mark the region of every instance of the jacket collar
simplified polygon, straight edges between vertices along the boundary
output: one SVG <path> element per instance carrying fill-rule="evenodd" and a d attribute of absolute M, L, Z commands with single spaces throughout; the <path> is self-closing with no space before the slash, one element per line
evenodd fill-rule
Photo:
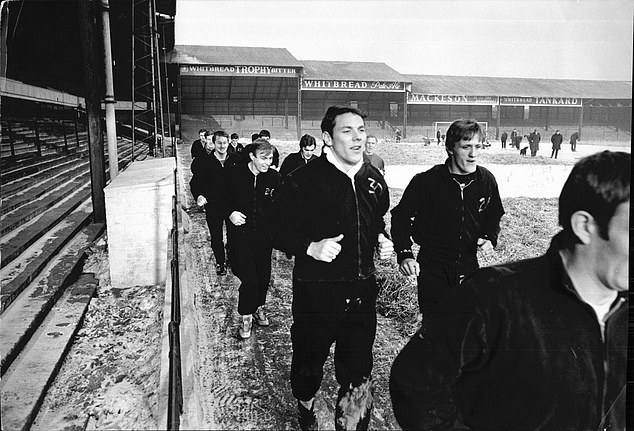
<path fill-rule="evenodd" d="M 443 167 L 444 165 L 443 171 L 445 174 L 446 178 L 451 178 L 450 165 L 451 160 L 449 156 L 445 161 Z M 482 169 L 480 165 L 476 165 L 476 171 L 474 172 L 475 176 L 475 180 L 478 181 L 482 180 Z"/>

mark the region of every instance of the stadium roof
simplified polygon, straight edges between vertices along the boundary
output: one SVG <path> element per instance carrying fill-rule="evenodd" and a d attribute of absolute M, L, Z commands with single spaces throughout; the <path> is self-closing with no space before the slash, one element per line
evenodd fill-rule
<path fill-rule="evenodd" d="M 421 75 L 405 75 L 412 81 L 412 93 L 484 96 L 510 96 L 543 97 L 569 97 L 611 99 L 632 99 L 632 81 L 615 81 L 551 79 L 517 78 L 477 77 L 459 76 Z"/>
<path fill-rule="evenodd" d="M 247 47 L 211 46 L 189 45 L 176 45 L 173 50 L 166 53 L 166 59 L 167 63 L 186 64 L 243 65 L 269 66 L 292 67 L 302 67 L 302 63 L 297 60 L 286 48 Z"/>
<path fill-rule="evenodd" d="M 410 82 L 410 79 L 406 76 L 401 74 L 384 63 L 372 62 L 354 62 L 332 61 L 324 61 L 302 60 L 304 67 L 304 77 L 310 79 L 337 80 L 379 81 Z"/>

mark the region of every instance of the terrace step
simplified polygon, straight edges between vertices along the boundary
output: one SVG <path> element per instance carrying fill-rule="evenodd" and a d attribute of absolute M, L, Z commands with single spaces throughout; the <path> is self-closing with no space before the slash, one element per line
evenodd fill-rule
<path fill-rule="evenodd" d="M 53 308 L 42 327 L 38 329 L 26 347 L 25 352 L 2 379 L 0 386 L 2 397 L 2 421 L 7 430 L 28 430 L 33 422 L 48 390 L 54 381 L 72 345 L 73 339 L 81 326 L 90 301 L 94 294 L 98 282 L 92 274 L 82 274 L 76 282 L 67 288 L 60 300 Z"/>

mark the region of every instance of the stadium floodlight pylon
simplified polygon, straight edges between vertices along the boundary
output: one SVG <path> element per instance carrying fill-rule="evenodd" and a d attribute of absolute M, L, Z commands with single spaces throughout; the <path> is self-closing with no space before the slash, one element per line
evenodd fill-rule
<path fill-rule="evenodd" d="M 132 10 L 132 122 L 132 134 L 133 146 L 132 157 L 134 161 L 135 149 L 140 146 L 153 144 L 155 151 L 159 150 L 157 139 L 163 136 L 162 96 L 160 83 L 161 77 L 159 58 L 155 0 L 133 0 L 131 4 Z"/>

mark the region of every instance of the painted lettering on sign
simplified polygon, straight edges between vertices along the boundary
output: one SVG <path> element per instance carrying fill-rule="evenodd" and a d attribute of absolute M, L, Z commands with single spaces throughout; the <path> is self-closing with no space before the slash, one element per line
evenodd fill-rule
<path fill-rule="evenodd" d="M 367 81 L 335 80 L 316 80 L 304 79 L 302 82 L 302 90 L 322 90 L 345 91 L 358 91 L 362 90 L 381 91 L 404 91 L 403 83 L 399 82 Z"/>
<path fill-rule="evenodd" d="M 581 99 L 577 98 L 548 97 L 509 97 L 505 96 L 500 98 L 500 104 L 505 105 L 528 105 L 551 106 L 581 106 Z"/>
<path fill-rule="evenodd" d="M 188 65 L 179 67 L 181 74 L 188 74 L 211 75 L 217 74 L 228 75 L 292 75 L 296 75 L 296 69 L 292 68 L 266 66 L 244 65 L 221 66 L 209 65 Z"/>
<path fill-rule="evenodd" d="M 498 96 L 478 96 L 456 95 L 426 94 L 412 93 L 408 95 L 408 104 L 475 104 L 494 105 L 498 103 Z"/>

